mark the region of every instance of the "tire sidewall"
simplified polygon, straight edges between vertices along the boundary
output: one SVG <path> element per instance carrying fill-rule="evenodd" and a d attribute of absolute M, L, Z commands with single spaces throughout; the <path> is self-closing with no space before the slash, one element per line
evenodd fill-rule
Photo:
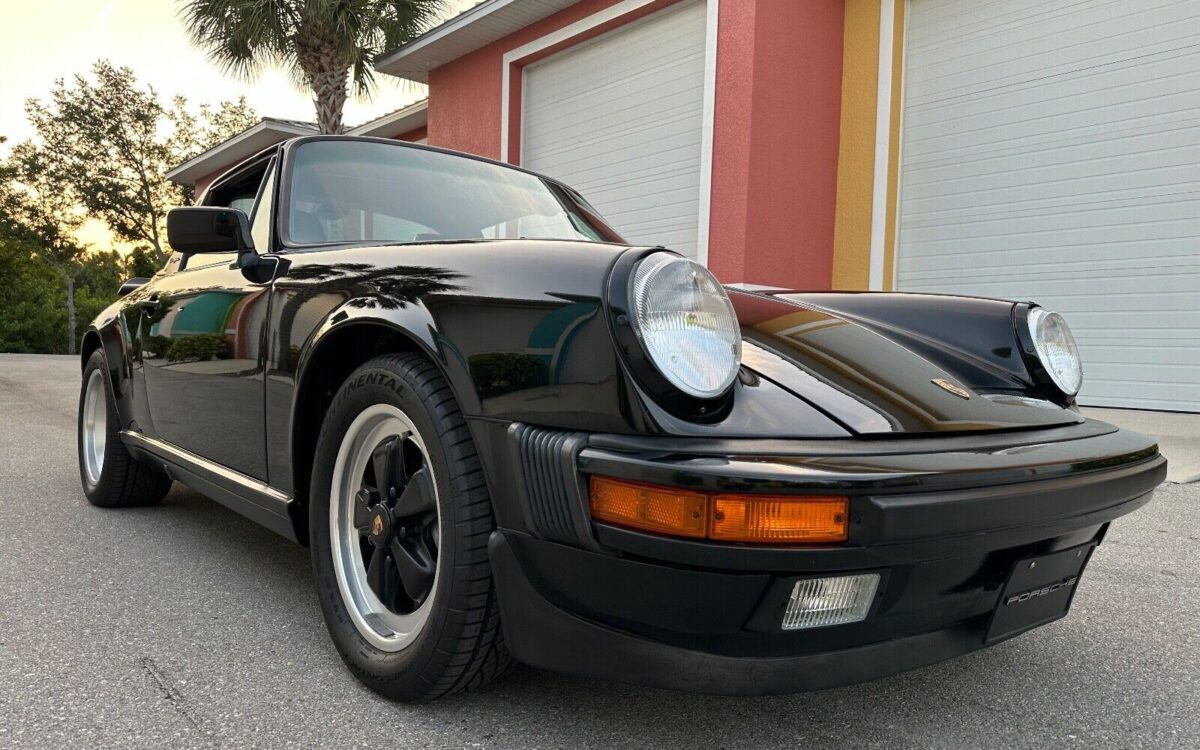
<path fill-rule="evenodd" d="M 461 548 L 447 451 L 427 405 L 404 375 L 387 368 L 368 366 L 355 372 L 339 391 L 330 407 L 318 441 L 310 491 L 309 526 L 315 576 L 322 609 L 336 647 L 350 666 L 364 682 L 393 694 L 398 692 L 392 681 L 399 676 L 423 673 L 433 663 L 446 627 L 448 614 L 455 592 L 456 551 Z M 416 428 L 424 444 L 433 469 L 439 515 L 440 536 L 437 561 L 438 571 L 429 617 L 414 642 L 396 653 L 380 650 L 362 636 L 348 613 L 335 575 L 330 528 L 331 483 L 335 464 L 343 439 L 354 420 L 367 408 L 381 403 L 390 404 L 405 413 Z"/>

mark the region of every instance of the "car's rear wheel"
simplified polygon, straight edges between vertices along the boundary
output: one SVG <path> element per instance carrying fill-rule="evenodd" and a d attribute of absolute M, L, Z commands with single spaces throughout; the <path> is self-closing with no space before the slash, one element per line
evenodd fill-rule
<path fill-rule="evenodd" d="M 130 455 L 119 436 L 119 417 L 114 401 L 103 351 L 98 350 L 90 356 L 84 369 L 78 415 L 78 448 L 79 470 L 85 496 L 91 504 L 102 507 L 122 507 L 150 505 L 160 502 L 170 489 L 172 481 L 159 467 L 137 460 Z"/>
<path fill-rule="evenodd" d="M 342 385 L 326 415 L 318 442 L 310 495 L 310 533 L 315 573 L 324 616 L 335 644 L 350 669 L 370 688 L 398 700 L 425 701 L 462 688 L 479 686 L 503 670 L 509 661 L 502 637 L 486 545 L 494 526 L 489 498 L 473 443 L 447 383 L 431 362 L 415 353 L 378 357 L 356 370 Z"/>

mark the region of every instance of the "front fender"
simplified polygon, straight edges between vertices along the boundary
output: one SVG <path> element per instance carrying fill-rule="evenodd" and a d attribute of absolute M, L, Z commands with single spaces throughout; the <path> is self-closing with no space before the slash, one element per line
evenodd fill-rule
<path fill-rule="evenodd" d="M 528 421 L 569 429 L 592 428 L 626 433 L 635 429 L 627 403 L 623 377 L 602 311 L 602 294 L 611 262 L 625 247 L 592 243 L 545 241 L 502 241 L 474 243 L 351 248 L 290 254 L 288 272 L 277 279 L 272 304 L 274 373 L 302 383 L 322 347 L 347 327 L 371 322 L 404 335 L 441 367 L 467 417 Z"/>
<path fill-rule="evenodd" d="M 461 352 L 448 340 L 438 334 L 434 318 L 423 304 L 415 303 L 399 309 L 387 310 L 381 307 L 377 298 L 368 295 L 349 299 L 334 309 L 321 321 L 303 347 L 296 363 L 295 376 L 301 393 L 314 362 L 320 362 L 322 352 L 330 341 L 348 333 L 353 329 L 360 330 L 370 325 L 375 332 L 386 329 L 404 338 L 438 365 L 444 376 L 450 381 L 461 408 L 467 413 L 476 413 L 480 408 L 475 390 L 469 385 L 467 363 Z M 293 403 L 293 414 L 298 406 Z"/>

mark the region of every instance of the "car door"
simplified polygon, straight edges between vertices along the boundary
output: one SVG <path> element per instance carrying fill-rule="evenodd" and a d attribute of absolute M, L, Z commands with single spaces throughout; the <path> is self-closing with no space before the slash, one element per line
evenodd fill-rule
<path fill-rule="evenodd" d="M 243 272 L 235 253 L 192 254 L 182 259 L 178 270 L 155 279 L 152 297 L 140 303 L 148 314 L 142 329 L 142 354 L 148 406 L 157 437 L 208 460 L 263 481 L 268 481 L 264 421 L 264 340 L 269 301 L 270 279 L 252 279 L 255 274 Z M 209 190 L 203 204 L 243 209 L 250 217 L 257 252 L 269 250 L 269 220 L 274 190 L 274 159 L 267 159 L 226 178 Z"/>

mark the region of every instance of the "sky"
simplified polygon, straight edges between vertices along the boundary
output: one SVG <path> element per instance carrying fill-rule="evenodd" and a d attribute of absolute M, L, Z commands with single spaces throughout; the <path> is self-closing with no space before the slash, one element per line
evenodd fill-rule
<path fill-rule="evenodd" d="M 10 144 L 33 134 L 24 116 L 23 103 L 29 97 L 45 98 L 55 79 L 86 71 L 100 57 L 133 69 L 140 81 L 153 85 L 165 102 L 174 94 L 183 94 L 194 107 L 202 102 L 214 103 L 243 95 L 259 115 L 311 121 L 315 118 L 311 97 L 293 87 L 282 70 L 267 70 L 253 82 L 235 80 L 210 63 L 204 53 L 192 47 L 177 16 L 179 0 L 0 0 L 0 79 L 0 135 L 8 136 Z M 372 101 L 348 101 L 342 121 L 351 127 L 425 97 L 425 87 L 380 75 Z M 93 226 L 82 239 L 105 245 L 107 234 Z M 453 13 L 474 4 L 475 0 L 452 0 Z"/>

